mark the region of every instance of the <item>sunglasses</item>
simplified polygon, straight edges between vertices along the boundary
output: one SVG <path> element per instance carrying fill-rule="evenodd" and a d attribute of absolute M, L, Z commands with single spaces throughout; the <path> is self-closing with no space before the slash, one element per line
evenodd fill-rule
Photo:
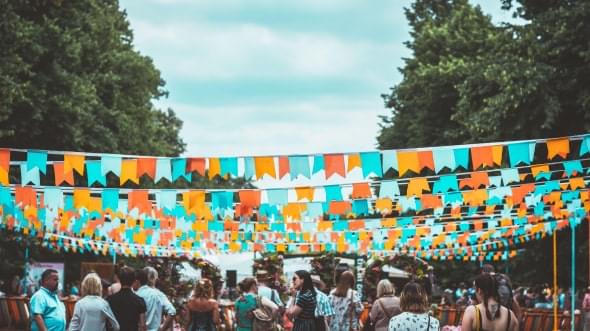
<path fill-rule="evenodd" d="M 297 277 L 293 277 L 292 280 L 294 282 L 299 278 Z"/>

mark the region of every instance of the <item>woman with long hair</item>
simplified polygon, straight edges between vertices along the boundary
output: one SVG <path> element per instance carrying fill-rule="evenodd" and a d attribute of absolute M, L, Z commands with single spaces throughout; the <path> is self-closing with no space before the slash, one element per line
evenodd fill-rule
<path fill-rule="evenodd" d="M 287 315 L 294 320 L 292 331 L 316 331 L 315 320 L 315 311 L 317 303 L 316 298 L 316 294 L 310 273 L 304 270 L 297 270 L 292 280 L 293 281 L 291 305 L 287 310 Z"/>
<path fill-rule="evenodd" d="M 358 292 L 353 289 L 355 282 L 354 274 L 350 271 L 345 271 L 340 275 L 335 289 L 331 291 L 329 297 L 335 314 L 330 321 L 330 331 L 342 331 L 359 330 L 359 317 L 363 309 L 362 301 Z"/>
<path fill-rule="evenodd" d="M 107 301 L 102 298 L 102 285 L 100 277 L 95 273 L 90 273 L 83 278 L 81 289 L 82 298 L 75 304 L 73 315 L 69 327 L 69 331 L 88 330 L 92 330 L 103 331 L 107 329 L 107 320 L 110 325 L 110 329 L 118 331 L 120 327 Z"/>
<path fill-rule="evenodd" d="M 501 306 L 497 289 L 497 285 L 494 277 L 489 274 L 485 273 L 477 276 L 474 281 L 474 287 L 476 291 L 476 296 L 480 304 L 467 307 L 462 320 L 461 330 L 466 331 L 498 330 L 517 331 L 519 323 L 515 315 L 509 308 Z"/>
<path fill-rule="evenodd" d="M 256 279 L 248 277 L 242 280 L 238 285 L 240 292 L 240 297 L 235 303 L 235 314 L 237 325 L 237 331 L 251 331 L 253 326 L 253 316 L 252 311 L 257 310 L 258 300 L 260 300 L 260 304 L 268 308 L 272 311 L 273 316 L 275 315 L 278 309 L 277 305 L 266 297 L 258 296 L 258 287 Z"/>
<path fill-rule="evenodd" d="M 402 313 L 395 316 L 389 321 L 389 331 L 404 330 L 429 331 L 438 331 L 440 327 L 439 321 L 435 318 L 429 315 L 428 310 L 428 298 L 426 293 L 420 284 L 413 282 L 408 282 L 403 289 L 400 298 L 400 305 Z"/>
<path fill-rule="evenodd" d="M 392 283 L 387 278 L 379 281 L 377 288 L 377 299 L 373 302 L 369 317 L 374 323 L 375 327 L 375 331 L 387 331 L 390 319 L 395 316 L 401 313 L 400 300 L 399 298 L 395 296 L 395 289 Z"/>
<path fill-rule="evenodd" d="M 216 300 L 213 298 L 214 294 L 213 285 L 209 279 L 203 278 L 196 283 L 191 297 L 186 304 L 186 309 L 188 312 L 189 316 L 187 320 L 186 331 L 216 331 L 220 324 L 219 306 Z"/>

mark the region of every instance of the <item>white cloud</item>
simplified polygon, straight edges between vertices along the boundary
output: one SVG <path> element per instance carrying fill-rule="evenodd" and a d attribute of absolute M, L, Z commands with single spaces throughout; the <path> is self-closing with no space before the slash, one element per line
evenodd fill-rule
<path fill-rule="evenodd" d="M 169 104 L 185 122 L 181 135 L 187 144 L 186 155 L 201 156 L 231 156 L 305 154 L 331 152 L 346 152 L 370 150 L 375 149 L 375 137 L 378 131 L 378 115 L 385 113 L 379 101 L 371 100 L 361 100 L 321 98 L 288 104 L 274 104 L 250 106 L 218 106 L 206 107 L 182 104 Z"/>
<path fill-rule="evenodd" d="M 259 78 L 307 78 L 353 76 L 360 78 L 364 75 L 375 76 L 376 72 L 383 69 L 375 59 L 383 58 L 383 54 L 401 55 L 403 46 L 399 44 L 379 44 L 368 42 L 342 40 L 335 36 L 317 33 L 285 31 L 255 24 L 242 23 L 222 24 L 180 22 L 174 23 L 154 23 L 132 18 L 131 23 L 135 33 L 135 45 L 143 52 L 153 57 L 157 65 L 163 72 L 165 78 L 173 77 L 202 80 L 222 80 L 254 77 Z"/>

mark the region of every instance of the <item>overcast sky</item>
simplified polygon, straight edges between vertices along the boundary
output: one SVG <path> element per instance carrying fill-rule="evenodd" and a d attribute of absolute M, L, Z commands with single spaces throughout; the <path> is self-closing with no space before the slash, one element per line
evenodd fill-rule
<path fill-rule="evenodd" d="M 171 107 L 185 123 L 181 135 L 187 145 L 186 156 L 230 156 L 304 154 L 375 150 L 380 115 L 389 115 L 380 96 L 401 79 L 398 69 L 410 53 L 403 43 L 409 39 L 409 28 L 403 11 L 412 1 L 400 0 L 343 1 L 339 0 L 299 0 L 295 1 L 247 0 L 206 1 L 194 0 L 121 0 L 121 7 L 126 10 L 135 36 L 134 44 L 141 53 L 150 56 L 161 71 L 170 95 L 156 104 L 161 108 Z M 500 0 L 475 0 L 497 22 L 510 20 L 510 14 L 500 10 Z"/>

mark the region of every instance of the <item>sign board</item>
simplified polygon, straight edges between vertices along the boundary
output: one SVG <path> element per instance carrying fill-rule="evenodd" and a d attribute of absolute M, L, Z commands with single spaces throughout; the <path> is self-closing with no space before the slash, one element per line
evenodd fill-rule
<path fill-rule="evenodd" d="M 26 268 L 25 287 L 28 293 L 33 293 L 40 288 L 40 282 L 42 273 L 47 269 L 53 269 L 57 271 L 59 279 L 58 288 L 59 290 L 63 290 L 64 286 L 65 277 L 64 267 L 64 263 L 42 262 L 36 262 L 34 263 L 27 263 Z"/>

